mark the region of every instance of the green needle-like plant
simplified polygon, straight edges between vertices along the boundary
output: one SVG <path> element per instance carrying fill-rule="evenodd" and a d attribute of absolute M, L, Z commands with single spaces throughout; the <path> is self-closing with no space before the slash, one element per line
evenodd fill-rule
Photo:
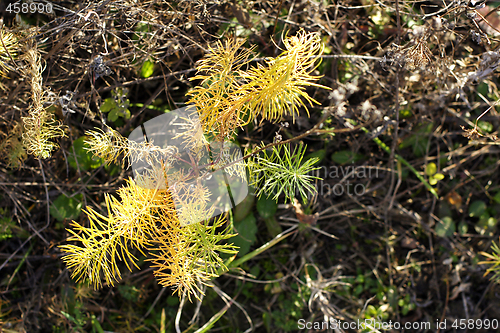
<path fill-rule="evenodd" d="M 498 244 L 494 242 L 493 243 L 491 247 L 491 248 L 493 252 L 492 253 L 480 252 L 480 254 L 484 256 L 490 260 L 486 261 L 479 262 L 479 264 L 487 264 L 492 266 L 486 270 L 485 275 L 486 275 L 490 273 L 493 273 L 491 280 L 496 282 L 500 284 L 500 248 Z"/>
<path fill-rule="evenodd" d="M 264 194 L 271 196 L 277 202 L 280 195 L 284 194 L 285 201 L 292 200 L 299 193 L 304 202 L 306 201 L 308 194 L 314 194 L 316 190 L 311 183 L 314 179 L 320 179 L 312 175 L 312 171 L 317 170 L 314 165 L 318 160 L 318 158 L 313 158 L 302 163 L 307 146 L 301 144 L 295 147 L 292 152 L 289 144 L 285 144 L 272 147 L 270 152 L 263 150 L 261 154 L 257 155 L 248 162 L 252 177 L 252 185 L 259 189 L 256 196 L 260 197 Z"/>

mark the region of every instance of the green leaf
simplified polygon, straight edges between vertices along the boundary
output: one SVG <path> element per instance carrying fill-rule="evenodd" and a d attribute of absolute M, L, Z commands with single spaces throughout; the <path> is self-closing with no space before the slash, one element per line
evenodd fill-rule
<path fill-rule="evenodd" d="M 482 82 L 477 86 L 476 90 L 478 94 L 482 94 L 483 96 L 487 96 L 489 92 L 488 84 L 486 82 Z M 478 101 L 482 101 L 482 100 L 478 95 L 477 99 Z"/>
<path fill-rule="evenodd" d="M 16 226 L 16 223 L 9 217 L 2 217 L 4 218 L 0 218 L 0 241 L 2 241 L 10 238 L 13 237 L 12 228 Z"/>
<path fill-rule="evenodd" d="M 436 173 L 431 176 L 430 176 L 429 180 L 429 184 L 432 185 L 436 185 L 438 181 L 444 179 L 444 175 L 440 173 Z"/>
<path fill-rule="evenodd" d="M 409 310 L 409 306 L 406 304 L 405 303 L 402 307 L 402 313 L 405 317 L 408 314 Z"/>
<path fill-rule="evenodd" d="M 50 209 L 49 208 L 51 216 L 55 218 L 61 222 L 67 219 L 73 220 L 78 218 L 82 208 L 83 200 L 83 194 L 78 194 L 72 197 L 68 197 L 62 194 L 51 204 Z"/>
<path fill-rule="evenodd" d="M 430 176 L 434 175 L 437 171 L 437 167 L 435 163 L 430 163 L 426 165 L 425 171 L 426 175 L 430 177 Z"/>
<path fill-rule="evenodd" d="M 104 168 L 110 177 L 111 177 L 115 176 L 119 174 L 122 168 L 120 167 L 122 166 L 112 163 L 108 164 L 110 165 L 105 165 Z"/>
<path fill-rule="evenodd" d="M 316 158 L 318 159 L 315 163 L 311 164 L 314 165 L 318 164 L 323 161 L 326 156 L 326 150 L 324 149 L 320 149 L 322 150 L 315 151 L 309 154 L 304 157 L 304 160 L 307 161 L 310 159 Z"/>
<path fill-rule="evenodd" d="M 106 98 L 100 107 L 101 112 L 108 113 L 107 119 L 112 122 L 116 122 L 120 116 L 126 119 L 130 119 L 130 111 L 128 110 L 129 104 L 128 99 L 122 103 L 118 104 L 114 98 L 110 97 L 111 98 Z M 114 95 L 123 94 L 121 90 L 117 92 L 113 92 Z"/>
<path fill-rule="evenodd" d="M 69 152 L 68 159 L 69 164 L 75 169 L 77 169 L 77 163 L 81 170 L 85 170 L 94 169 L 100 167 L 104 163 L 103 159 L 96 157 L 90 152 L 86 149 L 90 146 L 84 142 L 85 137 L 81 137 L 74 141 L 73 145 L 74 151 L 74 155 L 72 148 Z M 75 158 L 75 153 L 76 155 L 76 161 Z"/>
<path fill-rule="evenodd" d="M 438 237 L 451 237 L 455 231 L 455 224 L 451 217 L 447 216 L 446 216 L 439 221 L 435 228 L 435 231 Z"/>
<path fill-rule="evenodd" d="M 461 221 L 458 226 L 458 230 L 460 234 L 462 236 L 468 233 L 468 226 L 467 222 L 463 221 Z"/>
<path fill-rule="evenodd" d="M 264 220 L 268 231 L 271 236 L 275 237 L 282 232 L 282 228 L 274 217 L 277 210 L 277 203 L 270 197 L 263 196 L 258 199 L 257 205 L 257 210 L 259 214 Z"/>
<path fill-rule="evenodd" d="M 101 326 L 99 322 L 96 318 L 95 315 L 92 315 L 91 317 L 92 331 L 98 333 L 105 333 Z"/>
<path fill-rule="evenodd" d="M 331 159 L 338 164 L 342 164 L 341 165 L 353 162 L 357 162 L 364 159 L 364 155 L 360 154 L 347 150 L 342 150 L 344 151 L 339 151 L 332 154 Z"/>
<path fill-rule="evenodd" d="M 363 287 L 362 285 L 358 285 L 354 288 L 353 292 L 355 296 L 359 296 L 364 290 L 363 291 Z"/>
<path fill-rule="evenodd" d="M 487 207 L 485 202 L 479 200 L 472 202 L 472 203 L 469 207 L 469 216 L 472 217 L 479 217 L 485 212 L 486 208 Z"/>
<path fill-rule="evenodd" d="M 493 198 L 493 199 L 496 203 L 500 203 L 500 191 L 498 192 L 497 192 Z"/>
<path fill-rule="evenodd" d="M 111 110 L 110 111 L 108 115 L 108 120 L 112 122 L 114 122 L 118 119 L 119 115 L 119 111 L 118 107 L 116 107 Z"/>
<path fill-rule="evenodd" d="M 397 309 L 398 297 L 398 293 L 395 286 L 391 286 L 388 288 L 387 295 L 387 300 L 391 308 L 395 310 Z"/>
<path fill-rule="evenodd" d="M 137 23 L 137 24 L 134 29 L 134 31 L 139 32 L 149 32 L 150 30 L 150 25 L 146 23 Z M 139 40 L 146 34 L 142 34 L 134 33 L 132 37 L 133 40 Z"/>
<path fill-rule="evenodd" d="M 368 318 L 375 317 L 377 314 L 377 309 L 372 305 L 368 305 L 366 313 L 367 317 Z"/>
<path fill-rule="evenodd" d="M 260 216 L 265 219 L 273 217 L 277 210 L 277 204 L 271 197 L 263 196 L 257 200 L 257 210 Z"/>
<path fill-rule="evenodd" d="M 479 120 L 477 124 L 478 126 L 483 132 L 490 133 L 492 132 L 494 128 L 492 124 L 488 122 Z"/>
<path fill-rule="evenodd" d="M 385 27 L 390 21 L 390 17 L 388 13 L 384 10 L 380 8 L 374 8 L 376 9 L 372 9 L 369 16 L 370 18 L 377 27 Z"/>
<path fill-rule="evenodd" d="M 411 110 L 411 109 L 407 108 L 409 109 L 404 109 L 400 110 L 400 119 L 404 119 L 409 118 L 414 115 L 413 114 Z"/>
<path fill-rule="evenodd" d="M 100 108 L 101 112 L 106 113 L 116 108 L 117 106 L 115 101 L 114 98 L 106 98 L 103 103 L 102 103 Z"/>
<path fill-rule="evenodd" d="M 63 311 L 61 311 L 61 315 L 62 314 L 69 320 L 70 320 L 75 323 L 78 323 L 76 319 L 68 313 L 67 313 Z"/>
<path fill-rule="evenodd" d="M 496 218 L 492 217 L 491 218 L 488 214 L 484 214 L 480 219 L 478 223 L 476 224 L 475 229 L 478 234 L 492 236 L 496 230 L 498 228 L 496 227 L 498 222 Z"/>
<path fill-rule="evenodd" d="M 255 216 L 253 214 L 249 214 L 247 217 L 240 222 L 233 225 L 238 233 L 238 235 L 231 238 L 230 241 L 235 245 L 239 247 L 239 256 L 242 256 L 248 253 L 250 249 L 250 247 L 256 240 L 257 225 Z"/>
<path fill-rule="evenodd" d="M 135 286 L 122 285 L 118 285 L 117 288 L 121 296 L 127 300 L 133 302 L 137 302 L 140 292 Z"/>
<path fill-rule="evenodd" d="M 141 77 L 146 78 L 150 77 L 153 74 L 154 70 L 154 62 L 148 60 L 143 63 L 141 70 Z"/>
<path fill-rule="evenodd" d="M 443 180 L 445 176 L 444 175 L 440 173 L 437 173 L 433 175 L 433 179 L 434 178 L 438 181 L 442 180 L 442 178 Z"/>
<path fill-rule="evenodd" d="M 239 222 L 243 220 L 252 210 L 254 206 L 255 197 L 256 196 L 252 194 L 248 194 L 243 201 L 236 205 L 234 212 L 233 221 L 235 222 Z"/>
<path fill-rule="evenodd" d="M 272 332 L 271 326 L 272 322 L 272 315 L 267 312 L 264 312 L 262 315 L 263 322 L 267 332 Z"/>
<path fill-rule="evenodd" d="M 278 222 L 275 218 L 274 216 L 272 217 L 263 219 L 266 225 L 267 230 L 271 237 L 273 237 L 273 238 L 282 233 L 283 230 Z"/>

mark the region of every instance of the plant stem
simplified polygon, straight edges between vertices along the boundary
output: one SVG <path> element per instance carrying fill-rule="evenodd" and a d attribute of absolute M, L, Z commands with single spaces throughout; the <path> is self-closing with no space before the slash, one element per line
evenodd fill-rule
<path fill-rule="evenodd" d="M 292 230 L 293 232 L 298 226 L 297 224 L 278 235 L 273 239 L 255 250 L 238 259 L 233 262 L 231 258 L 225 263 L 227 263 L 226 267 L 229 269 L 238 267 L 242 264 L 260 254 L 273 246 L 293 234 Z M 219 267 L 218 275 L 222 274 L 223 272 Z"/>

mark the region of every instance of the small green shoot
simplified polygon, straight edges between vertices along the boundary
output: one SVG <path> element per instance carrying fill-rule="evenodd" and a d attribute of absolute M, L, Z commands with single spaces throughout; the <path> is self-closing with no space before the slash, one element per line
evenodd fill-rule
<path fill-rule="evenodd" d="M 118 88 L 112 91 L 112 97 L 106 98 L 101 105 L 100 110 L 104 113 L 108 113 L 107 119 L 112 122 L 115 122 L 121 117 L 128 121 L 131 115 L 129 110 L 130 102 L 127 97 L 128 89 L 124 88 Z"/>
<path fill-rule="evenodd" d="M 438 181 L 442 180 L 445 176 L 443 174 L 439 173 L 437 173 L 437 167 L 435 163 L 430 163 L 426 165 L 425 172 L 426 174 L 429 178 L 429 184 L 432 185 L 436 185 Z"/>
<path fill-rule="evenodd" d="M 271 196 L 273 200 L 278 201 L 279 195 L 284 194 L 285 198 L 285 202 L 293 200 L 298 193 L 305 203 L 308 194 L 315 194 L 316 190 L 311 183 L 315 179 L 320 179 L 311 175 L 311 172 L 319 168 L 312 166 L 317 162 L 317 158 L 310 159 L 302 163 L 307 146 L 301 144 L 297 146 L 292 150 L 288 144 L 281 146 L 274 146 L 270 152 L 264 150 L 261 155 L 256 156 L 253 160 L 249 162 L 251 166 L 251 171 L 255 176 L 253 184 L 259 189 L 256 196 L 260 197 L 264 194 Z"/>

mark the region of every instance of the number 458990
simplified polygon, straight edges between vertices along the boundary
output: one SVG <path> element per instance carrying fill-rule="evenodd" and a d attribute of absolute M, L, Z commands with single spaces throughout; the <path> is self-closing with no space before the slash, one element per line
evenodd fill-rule
<path fill-rule="evenodd" d="M 28 13 L 38 13 L 42 14 L 44 13 L 49 14 L 53 12 L 53 7 L 51 3 L 37 3 L 33 2 L 29 3 L 20 3 L 20 1 L 17 1 L 19 2 L 9 4 L 6 9 L 7 12 L 12 13 L 18 14 L 21 13 L 27 14 Z"/>
<path fill-rule="evenodd" d="M 483 329 L 494 329 L 496 330 L 499 326 L 499 321 L 496 319 L 491 320 L 487 319 L 475 319 L 477 320 L 471 319 L 455 319 L 452 325 L 452 328 L 461 329 L 467 329 L 465 328 L 472 330 L 485 328 Z"/>

